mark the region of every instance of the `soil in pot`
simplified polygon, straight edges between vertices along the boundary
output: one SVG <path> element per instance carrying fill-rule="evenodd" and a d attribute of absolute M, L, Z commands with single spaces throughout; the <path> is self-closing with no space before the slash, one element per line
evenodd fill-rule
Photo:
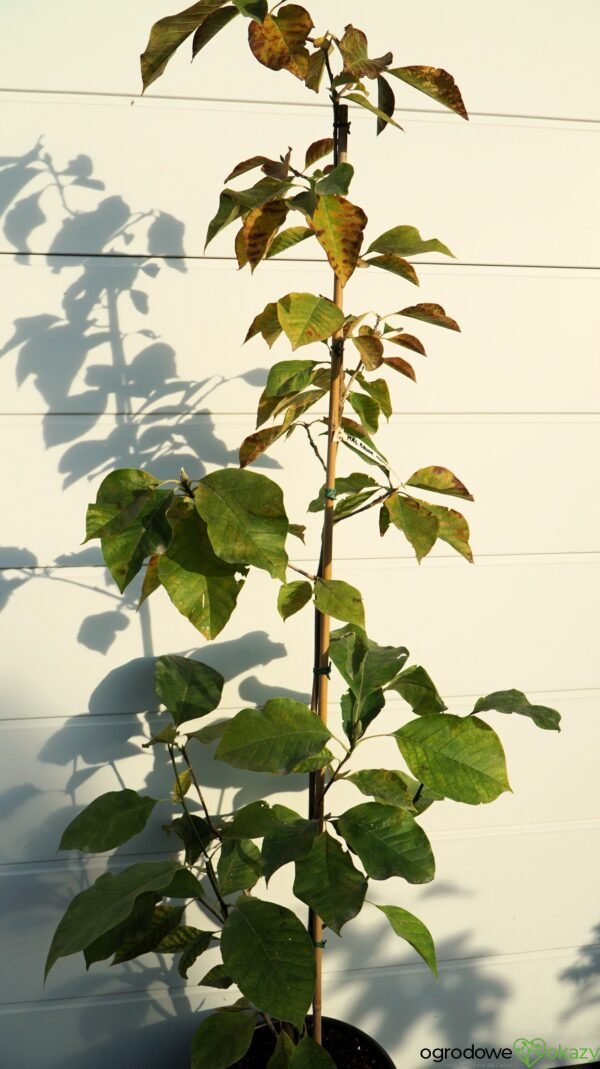
<path fill-rule="evenodd" d="M 343 1022 L 328 1018 L 323 1018 L 323 1044 L 335 1063 L 338 1069 L 395 1069 L 391 1059 L 373 1039 L 358 1029 Z M 256 1029 L 252 1044 L 246 1056 L 231 1069 L 265 1069 L 275 1047 L 273 1035 L 264 1025 Z"/>

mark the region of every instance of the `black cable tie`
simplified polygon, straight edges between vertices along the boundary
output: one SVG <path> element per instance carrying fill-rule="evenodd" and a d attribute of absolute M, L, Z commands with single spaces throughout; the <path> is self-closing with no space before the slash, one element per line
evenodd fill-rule
<path fill-rule="evenodd" d="M 329 678 L 331 671 L 331 662 L 325 667 L 313 667 L 313 674 L 318 676 L 325 675 Z"/>
<path fill-rule="evenodd" d="M 314 947 L 320 949 L 324 949 L 326 946 L 327 940 L 325 939 L 326 940 L 314 941 Z"/>

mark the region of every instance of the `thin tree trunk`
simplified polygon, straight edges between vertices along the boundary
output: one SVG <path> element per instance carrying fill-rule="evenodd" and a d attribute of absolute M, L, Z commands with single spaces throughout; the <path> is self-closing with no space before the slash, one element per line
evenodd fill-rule
<path fill-rule="evenodd" d="M 331 364 L 326 471 L 326 489 L 332 492 L 329 497 L 326 493 L 322 538 L 322 547 L 319 574 L 325 580 L 332 578 L 333 553 L 333 527 L 334 497 L 338 443 L 338 431 L 341 420 L 341 404 L 344 381 L 344 346 L 343 333 L 341 328 L 333 338 L 331 350 Z M 313 690 L 313 705 L 323 723 L 327 723 L 330 620 L 328 615 L 317 613 L 315 621 L 315 676 Z M 313 1038 L 318 1043 L 322 1043 L 322 986 L 323 926 L 321 918 L 310 912 L 309 927 L 315 947 L 316 979 L 313 1007 Z M 334 165 L 347 159 L 348 107 L 334 100 Z M 311 816 L 319 822 L 319 830 L 323 831 L 325 770 L 321 770 L 311 775 L 310 804 Z M 343 309 L 343 285 L 335 275 L 333 299 L 338 308 Z"/>

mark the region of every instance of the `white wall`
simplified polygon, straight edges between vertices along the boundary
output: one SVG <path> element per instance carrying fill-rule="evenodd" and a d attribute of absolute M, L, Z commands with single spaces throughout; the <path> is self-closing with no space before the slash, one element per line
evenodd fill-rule
<path fill-rule="evenodd" d="M 376 143 L 370 116 L 352 113 L 352 154 L 359 171 L 352 195 L 369 209 L 373 234 L 394 223 L 411 223 L 447 242 L 458 254 L 458 264 L 427 263 L 418 299 L 439 301 L 463 324 L 461 336 L 426 328 L 429 358 L 418 362 L 419 384 L 393 383 L 397 413 L 381 439 L 401 474 L 428 463 L 442 463 L 457 471 L 477 496 L 469 512 L 477 565 L 437 551 L 419 569 L 394 531 L 380 544 L 370 516 L 339 531 L 339 574 L 364 589 L 370 633 L 408 645 L 460 713 L 478 695 L 513 685 L 563 712 L 561 736 L 498 715 L 514 792 L 488 807 L 439 806 L 424 818 L 438 858 L 438 881 L 426 888 L 381 885 L 376 896 L 417 911 L 436 936 L 442 966 L 439 984 L 370 910 L 327 948 L 327 1009 L 374 1032 L 403 1069 L 421 1065 L 420 1048 L 485 1042 L 510 1046 L 518 1036 L 543 1036 L 549 1045 L 598 1046 L 598 742 L 598 364 L 600 260 L 597 42 L 600 10 L 594 0 L 505 0 L 501 3 L 381 0 L 364 11 L 358 0 L 314 1 L 310 10 L 333 27 L 351 20 L 369 30 L 375 55 L 395 41 L 397 63 L 436 63 L 454 72 L 473 117 L 469 125 L 397 85 L 404 135 L 388 132 Z M 229 233 L 202 257 L 204 230 L 229 167 L 256 151 L 271 153 L 328 134 L 328 112 L 287 75 L 272 75 L 244 54 L 236 22 L 192 69 L 182 55 L 141 101 L 136 63 L 152 21 L 169 10 L 163 0 L 22 2 L 3 9 L 0 281 L 0 466 L 4 491 L 0 583 L 0 645 L 3 665 L 1 911 L 4 970 L 0 997 L 1 1065 L 66 1069 L 164 1065 L 168 1050 L 186 1052 L 193 1010 L 218 1004 L 191 980 L 186 987 L 158 957 L 85 974 L 80 959 L 61 961 L 42 990 L 42 967 L 49 939 L 70 896 L 103 869 L 106 861 L 55 855 L 59 834 L 78 807 L 124 781 L 154 793 L 168 789 L 169 775 L 156 756 L 137 750 L 152 697 L 152 657 L 198 647 L 197 636 L 160 593 L 137 615 L 134 591 L 121 599 L 95 548 L 80 548 L 85 507 L 106 471 L 125 465 L 198 473 L 236 461 L 236 447 L 249 429 L 271 354 L 239 342 L 254 312 L 282 292 L 330 286 L 322 264 L 307 258 L 238 275 L 230 256 Z M 273 583 L 260 576 L 249 583 L 230 626 L 202 655 L 227 675 L 225 707 L 232 710 L 277 692 L 303 693 L 308 682 L 306 618 L 278 621 Z M 290 468 L 288 511 L 300 521 L 320 475 L 299 440 L 262 465 L 276 480 Z M 407 284 L 360 272 L 347 294 L 356 309 L 415 300 Z M 218 767 L 203 769 L 215 805 L 251 799 L 255 778 L 239 774 L 223 798 Z M 119 865 L 162 849 L 157 825 L 120 856 Z M 389 763 L 394 756 L 372 743 L 369 765 Z M 390 727 L 404 715 L 398 702 L 385 713 Z"/>

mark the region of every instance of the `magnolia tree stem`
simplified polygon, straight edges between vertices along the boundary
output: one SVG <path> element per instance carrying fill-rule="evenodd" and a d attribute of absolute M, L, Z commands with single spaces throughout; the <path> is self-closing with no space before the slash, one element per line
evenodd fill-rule
<path fill-rule="evenodd" d="M 326 489 L 335 491 L 336 466 L 344 380 L 344 331 L 340 329 L 333 338 L 331 349 L 331 366 L 326 467 Z M 316 695 L 316 710 L 322 722 L 327 723 L 330 620 L 328 615 L 317 613 L 315 632 L 315 686 L 313 690 L 313 702 Z M 318 1043 L 322 1043 L 322 964 L 323 952 L 322 941 L 323 925 L 320 917 L 311 913 L 309 926 L 315 946 L 316 980 L 313 1007 L 313 1038 Z M 332 579 L 333 560 L 334 495 L 325 495 L 321 561 L 319 575 L 326 580 Z M 347 161 L 348 107 L 341 104 L 334 96 L 334 165 Z M 311 816 L 318 821 L 320 833 L 324 827 L 325 769 L 313 774 L 311 788 Z M 338 309 L 343 310 L 343 284 L 335 274 L 333 299 Z"/>

